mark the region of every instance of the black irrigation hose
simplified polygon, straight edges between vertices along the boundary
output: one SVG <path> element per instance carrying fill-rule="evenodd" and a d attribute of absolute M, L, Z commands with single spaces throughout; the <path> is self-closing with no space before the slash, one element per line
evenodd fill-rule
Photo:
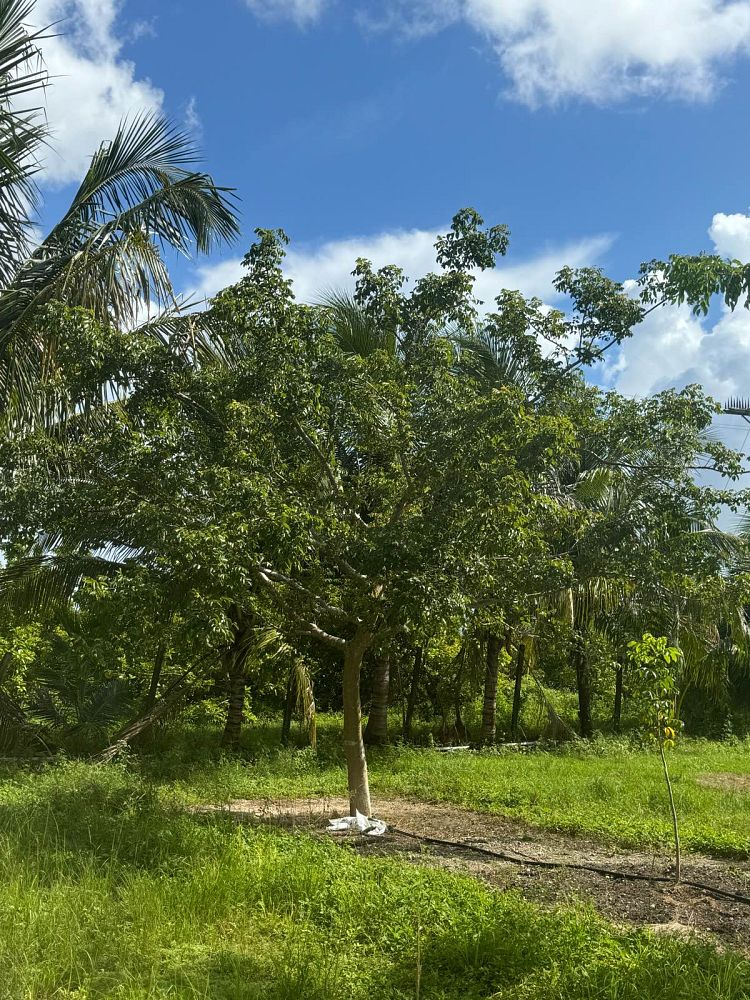
<path fill-rule="evenodd" d="M 590 864 L 560 861 L 560 862 L 521 857 L 467 843 L 456 842 L 438 838 L 419 835 L 389 825 L 389 831 L 427 844 L 432 844 L 458 850 L 470 851 L 521 866 L 530 866 L 548 869 L 565 868 L 586 871 L 612 878 L 653 883 L 663 883 L 685 885 L 699 890 L 720 899 L 735 901 L 750 906 L 750 896 L 683 878 L 678 884 L 674 879 L 667 876 L 650 875 L 605 868 Z"/>

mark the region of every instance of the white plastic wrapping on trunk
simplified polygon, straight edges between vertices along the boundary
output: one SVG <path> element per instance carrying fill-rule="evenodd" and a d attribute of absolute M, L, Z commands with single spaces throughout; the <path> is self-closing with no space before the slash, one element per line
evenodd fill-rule
<path fill-rule="evenodd" d="M 332 833 L 355 831 L 368 836 L 381 836 L 386 832 L 387 827 L 384 821 L 377 819 L 367 817 L 357 811 L 352 815 L 330 820 L 327 832 Z"/>

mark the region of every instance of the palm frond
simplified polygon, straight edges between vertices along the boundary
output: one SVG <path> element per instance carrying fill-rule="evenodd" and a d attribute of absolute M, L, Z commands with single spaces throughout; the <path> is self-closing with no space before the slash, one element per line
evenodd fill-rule
<path fill-rule="evenodd" d="M 304 661 L 296 656 L 293 661 L 292 668 L 294 689 L 296 693 L 296 707 L 306 729 L 311 747 L 315 750 L 317 743 L 316 708 L 311 675 Z"/>
<path fill-rule="evenodd" d="M 6 751 L 23 749 L 27 750 L 32 745 L 39 745 L 48 752 L 49 748 L 38 727 L 34 725 L 34 721 L 15 699 L 0 687 L 0 748 Z"/>
<path fill-rule="evenodd" d="M 600 507 L 608 504 L 616 479 L 616 470 L 604 465 L 600 465 L 589 469 L 582 470 L 578 476 L 573 488 L 573 495 L 578 503 L 588 507 Z"/>
<path fill-rule="evenodd" d="M 713 524 L 693 520 L 690 526 L 690 533 L 700 541 L 704 547 L 706 552 L 712 553 L 727 563 L 734 563 L 748 556 L 747 539 L 739 532 L 724 531 Z"/>
<path fill-rule="evenodd" d="M 125 234 L 140 231 L 183 252 L 192 244 L 202 253 L 208 252 L 216 241 L 230 241 L 238 235 L 239 229 L 229 189 L 218 187 L 208 175 L 188 169 L 199 159 L 192 137 L 156 113 L 147 112 L 123 121 L 113 139 L 100 146 L 67 212 L 39 248 L 39 256 L 81 243 L 105 240 L 113 230 Z"/>
<path fill-rule="evenodd" d="M 496 388 L 509 385 L 515 386 L 527 393 L 536 385 L 535 377 L 528 367 L 525 360 L 513 346 L 490 331 L 481 331 L 471 336 L 457 334 L 452 338 L 458 352 L 457 366 L 460 370 L 481 382 L 489 388 Z"/>
<path fill-rule="evenodd" d="M 351 296 L 344 292 L 331 292 L 320 302 L 330 321 L 330 330 L 335 341 L 343 353 L 367 358 L 379 350 L 393 355 L 398 347 L 395 332 L 381 327 Z"/>
<path fill-rule="evenodd" d="M 123 122 L 112 142 L 104 143 L 94 157 L 87 173 L 66 214 L 16 272 L 0 296 L 0 400 L 7 408 L 13 400 L 17 411 L 34 420 L 36 390 L 54 355 L 54 335 L 40 319 L 40 311 L 53 300 L 87 309 L 99 320 L 125 329 L 143 323 L 143 317 L 169 310 L 176 313 L 176 299 L 163 253 L 167 248 L 187 255 L 191 247 L 205 253 L 218 241 L 234 239 L 239 230 L 229 190 L 218 187 L 208 175 L 189 169 L 197 154 L 190 138 L 158 115 L 144 114 Z"/>
<path fill-rule="evenodd" d="M 47 126 L 40 109 L 20 110 L 19 103 L 22 96 L 42 90 L 48 79 L 42 64 L 39 43 L 45 31 L 30 31 L 26 25 L 36 0 L 0 0 L 0 283 L 5 284 L 13 277 L 21 260 L 28 254 L 32 215 L 37 201 L 37 191 L 32 178 L 38 169 L 38 153 L 48 134 Z"/>
<path fill-rule="evenodd" d="M 121 568 L 121 563 L 102 556 L 86 554 L 43 554 L 28 556 L 15 561 L 0 569 L 0 594 L 6 605 L 21 614 L 49 612 L 68 607 L 84 579 L 113 574 Z"/>
<path fill-rule="evenodd" d="M 234 336 L 235 330 L 226 330 L 226 325 L 219 322 L 213 309 L 194 309 L 195 302 L 184 301 L 153 316 L 135 328 L 134 333 L 148 336 L 197 367 L 213 365 L 230 369 L 249 356 L 247 344 L 240 336 Z"/>

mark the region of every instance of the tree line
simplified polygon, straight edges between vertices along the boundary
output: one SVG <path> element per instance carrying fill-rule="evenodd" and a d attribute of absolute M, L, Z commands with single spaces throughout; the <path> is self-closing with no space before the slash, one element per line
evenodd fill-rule
<path fill-rule="evenodd" d="M 676 302 L 705 313 L 716 296 L 731 308 L 747 304 L 750 273 L 741 263 L 704 255 L 644 263 L 634 292 L 595 268 L 562 268 L 554 282 L 564 310 L 506 289 L 490 304 L 475 298 L 475 278 L 509 250 L 509 232 L 467 207 L 435 243 L 436 271 L 410 283 L 400 268 L 353 261 L 353 293 L 337 293 L 314 305 L 297 302 L 283 268 L 287 237 L 281 230 L 259 229 L 246 257 L 244 277 L 200 310 L 180 308 L 169 280 L 168 253 L 203 250 L 238 233 L 232 194 L 195 168 L 190 139 L 159 118 L 135 118 L 99 149 L 64 219 L 36 247 L 29 241 L 29 201 L 44 123 L 16 112 L 11 87 L 40 85 L 29 67 L 37 43 L 23 26 L 29 5 L 0 0 L 0 81 L 6 81 L 0 142 L 6 171 L 0 202 L 8 252 L 0 289 L 0 529 L 3 549 L 0 708 L 9 741 L 23 734 L 49 744 L 77 732 L 106 732 L 109 755 L 162 718 L 219 690 L 225 699 L 224 742 L 239 743 L 249 684 L 256 700 L 280 712 L 285 737 L 297 710 L 313 730 L 315 699 L 341 710 L 351 809 L 371 814 L 365 745 L 388 739 L 388 703 L 401 702 L 404 739 L 419 713 L 441 716 L 443 737 L 491 744 L 496 740 L 498 679 L 506 672 L 515 682 L 509 736 L 517 738 L 524 677 L 546 690 L 571 686 L 577 695 L 577 734 L 594 735 L 597 694 L 613 689 L 613 725 L 621 721 L 628 643 L 647 632 L 667 636 L 681 651 L 681 691 L 715 696 L 746 663 L 748 584 L 745 540 L 716 526 L 721 508 L 745 509 L 746 492 L 707 484 L 703 473 L 738 481 L 743 458 L 710 435 L 716 404 L 696 385 L 633 401 L 595 385 L 591 373 L 657 309 Z M 472 693 L 482 694 L 481 722 L 469 735 L 461 711 Z M 362 729 L 363 677 L 367 697 L 368 729 Z"/>

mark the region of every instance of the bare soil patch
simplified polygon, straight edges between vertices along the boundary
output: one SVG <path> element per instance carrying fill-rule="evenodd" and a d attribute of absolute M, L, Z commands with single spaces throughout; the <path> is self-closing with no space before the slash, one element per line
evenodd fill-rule
<path fill-rule="evenodd" d="M 732 792 L 750 792 L 750 776 L 741 774 L 729 773 L 707 773 L 696 776 L 696 782 L 702 786 Z"/>
<path fill-rule="evenodd" d="M 377 800 L 377 816 L 388 822 L 389 830 L 382 838 L 347 834 L 336 837 L 347 847 L 365 856 L 398 856 L 413 863 L 444 869 L 478 878 L 499 890 L 516 890 L 532 901 L 551 906 L 586 901 L 615 923 L 645 926 L 654 931 L 721 942 L 750 954 L 750 906 L 688 885 L 684 881 L 701 882 L 720 891 L 750 895 L 750 862 L 722 860 L 691 854 L 683 860 L 683 884 L 620 878 L 617 873 L 644 876 L 651 880 L 670 874 L 670 858 L 659 852 L 626 851 L 591 841 L 533 828 L 519 822 L 450 805 L 394 798 Z M 210 814 L 225 813 L 235 821 L 275 825 L 324 836 L 328 819 L 348 813 L 348 802 L 341 797 L 291 800 L 234 800 L 223 806 L 198 806 L 193 811 Z M 581 864 L 607 869 L 611 875 L 573 867 Z M 508 855 L 506 860 L 478 853 L 477 848 Z M 421 842 L 423 837 L 451 841 L 450 845 Z"/>

